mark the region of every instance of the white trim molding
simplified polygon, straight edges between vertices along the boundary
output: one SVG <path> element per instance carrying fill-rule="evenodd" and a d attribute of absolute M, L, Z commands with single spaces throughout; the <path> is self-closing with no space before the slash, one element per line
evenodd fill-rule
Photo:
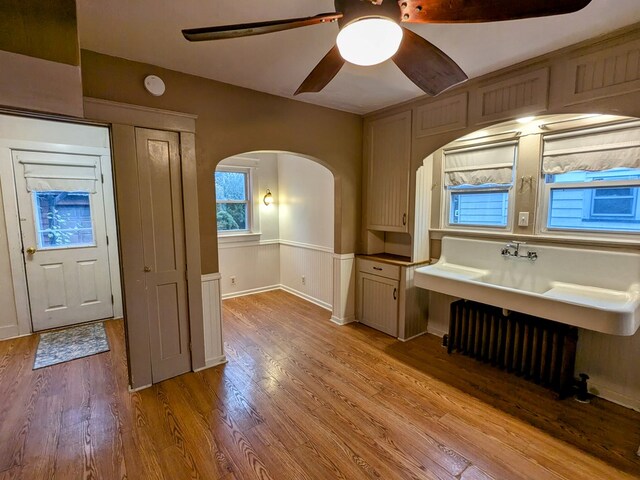
<path fill-rule="evenodd" d="M 355 254 L 333 254 L 333 308 L 331 321 L 339 325 L 344 325 L 356 321 L 355 314 Z"/>
<path fill-rule="evenodd" d="M 222 304 L 220 282 L 221 276 L 219 272 L 210 274 L 202 275 L 202 287 L 203 309 L 204 328 L 205 360 L 205 366 L 199 370 L 212 367 L 227 362 L 224 352 L 222 321 Z"/>

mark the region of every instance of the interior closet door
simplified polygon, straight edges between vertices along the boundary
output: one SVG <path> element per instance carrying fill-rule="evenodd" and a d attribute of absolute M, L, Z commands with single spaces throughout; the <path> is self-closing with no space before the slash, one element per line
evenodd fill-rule
<path fill-rule="evenodd" d="M 179 138 L 178 133 L 135 128 L 138 170 L 138 180 L 143 243 L 145 281 L 146 289 L 153 383 L 190 371 L 191 367 L 189 346 L 190 342 L 188 316 L 184 220 L 182 194 L 181 163 L 179 148 Z"/>

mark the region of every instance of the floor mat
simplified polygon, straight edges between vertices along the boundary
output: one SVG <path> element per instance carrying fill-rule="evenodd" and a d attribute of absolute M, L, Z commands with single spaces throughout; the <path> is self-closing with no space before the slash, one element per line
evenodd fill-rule
<path fill-rule="evenodd" d="M 109 345 L 107 339 L 104 323 L 99 322 L 41 334 L 35 357 L 33 370 L 104 352 L 109 351 Z"/>

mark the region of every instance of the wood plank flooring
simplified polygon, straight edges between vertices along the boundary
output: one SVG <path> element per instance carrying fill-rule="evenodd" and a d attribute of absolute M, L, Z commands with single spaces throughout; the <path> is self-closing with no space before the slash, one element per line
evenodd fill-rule
<path fill-rule="evenodd" d="M 590 405 L 555 400 L 551 392 L 463 356 L 448 356 L 435 337 L 425 336 L 404 344 L 359 324 L 340 327 L 330 323 L 328 312 L 289 294 L 279 291 L 224 301 L 224 328 L 228 364 L 196 373 L 187 374 L 133 394 L 128 393 L 123 322 L 106 322 L 111 352 L 35 371 L 31 370 L 37 340 L 35 336 L 0 342 L 0 479 L 166 479 L 171 480 L 194 479 L 458 479 L 463 480 L 512 479 L 640 479 L 640 460 L 634 454 L 640 442 L 640 414 L 597 399 Z"/>

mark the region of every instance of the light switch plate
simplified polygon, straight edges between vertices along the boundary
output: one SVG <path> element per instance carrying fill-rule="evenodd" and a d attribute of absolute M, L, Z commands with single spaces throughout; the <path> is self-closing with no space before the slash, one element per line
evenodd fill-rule
<path fill-rule="evenodd" d="M 526 227 L 529 226 L 529 212 L 519 212 L 518 217 L 518 226 L 522 227 Z"/>

